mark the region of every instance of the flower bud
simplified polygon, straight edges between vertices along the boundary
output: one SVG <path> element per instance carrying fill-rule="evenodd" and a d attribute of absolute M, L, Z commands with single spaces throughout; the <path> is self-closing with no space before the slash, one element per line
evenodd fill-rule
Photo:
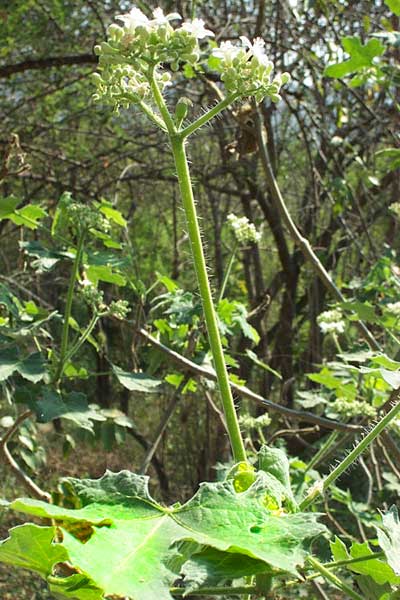
<path fill-rule="evenodd" d="M 124 35 L 124 30 L 119 25 L 115 24 L 111 24 L 108 28 L 107 32 L 109 37 L 114 41 L 117 42 L 121 41 Z"/>
<path fill-rule="evenodd" d="M 175 111 L 175 115 L 176 123 L 178 128 L 180 127 L 184 119 L 186 118 L 188 110 L 193 104 L 191 100 L 189 98 L 185 97 L 181 97 L 178 101 L 176 105 Z"/>

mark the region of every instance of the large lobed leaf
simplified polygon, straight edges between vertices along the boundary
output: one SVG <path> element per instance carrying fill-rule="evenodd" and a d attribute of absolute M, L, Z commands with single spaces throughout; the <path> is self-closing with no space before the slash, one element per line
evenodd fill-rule
<path fill-rule="evenodd" d="M 107 472 L 100 480 L 69 480 L 79 497 L 81 508 L 69 509 L 30 499 L 19 499 L 10 504 L 10 508 L 36 516 L 55 519 L 64 537 L 60 544 L 53 544 L 56 528 L 38 528 L 33 530 L 31 524 L 18 527 L 18 547 L 16 551 L 14 534 L 0 545 L 0 561 L 16 564 L 38 572 L 50 582 L 53 590 L 66 597 L 95 600 L 104 596 L 126 597 L 138 600 L 155 600 L 172 598 L 169 591 L 188 555 L 180 551 L 184 539 L 214 550 L 217 561 L 221 562 L 221 553 L 230 553 L 234 564 L 242 555 L 246 564 L 254 560 L 270 566 L 297 574 L 296 566 L 302 565 L 307 554 L 306 541 L 325 531 L 324 527 L 316 522 L 317 515 L 298 513 L 279 516 L 266 508 L 268 478 L 261 472 L 252 486 L 242 493 L 236 493 L 232 481 L 202 485 L 194 497 L 185 504 L 167 508 L 158 504 L 149 494 L 147 478 L 124 471 L 118 473 Z M 59 577 L 54 569 L 61 558 L 65 562 L 64 553 L 74 574 L 66 578 Z M 54 555 L 54 549 L 60 550 L 60 557 Z M 205 556 L 209 564 L 213 554 Z M 35 540 L 38 534 L 42 536 L 38 544 Z M 46 568 L 39 567 L 44 560 Z"/>

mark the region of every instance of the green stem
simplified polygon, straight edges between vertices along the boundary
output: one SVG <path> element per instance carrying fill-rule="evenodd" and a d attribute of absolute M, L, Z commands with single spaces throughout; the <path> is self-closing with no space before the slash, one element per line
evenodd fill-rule
<path fill-rule="evenodd" d="M 182 139 L 186 138 L 196 131 L 198 129 L 207 123 L 236 100 L 239 96 L 239 94 L 231 94 L 224 99 L 219 102 L 211 109 L 204 114 L 195 121 L 183 129 L 181 132 Z"/>
<path fill-rule="evenodd" d="M 155 73 L 153 69 L 150 75 L 150 79 L 149 79 L 152 92 L 155 100 L 163 119 L 169 135 L 174 136 L 177 132 L 174 122 L 170 114 L 155 77 Z M 161 128 L 165 130 L 164 126 Z"/>
<path fill-rule="evenodd" d="M 310 461 L 305 470 L 304 475 L 316 466 L 323 456 L 329 449 L 333 444 L 339 436 L 339 431 L 335 430 L 331 432 L 324 444 L 320 448 Z"/>
<path fill-rule="evenodd" d="M 333 430 L 329 435 L 327 439 L 312 458 L 306 467 L 302 475 L 302 480 L 298 485 L 296 491 L 296 496 L 298 497 L 302 495 L 305 487 L 306 474 L 318 464 L 323 457 L 328 451 L 339 436 L 339 432 L 337 430 Z"/>
<path fill-rule="evenodd" d="M 225 291 L 231 272 L 235 257 L 237 248 L 237 242 L 236 242 L 232 251 L 226 270 L 218 296 L 217 301 L 217 305 L 222 299 L 224 295 Z"/>
<path fill-rule="evenodd" d="M 350 587 L 342 581 L 339 578 L 313 557 L 309 557 L 307 559 L 314 568 L 317 571 L 328 581 L 345 593 L 354 600 L 363 600 L 361 596 L 358 594 Z"/>
<path fill-rule="evenodd" d="M 248 594 L 255 595 L 260 594 L 256 586 L 227 586 L 223 587 L 219 586 L 217 587 L 211 587 L 203 588 L 190 592 L 190 596 L 201 596 L 206 595 L 210 596 L 221 595 L 241 595 Z M 183 596 L 185 592 L 185 588 L 171 588 L 170 593 L 175 596 Z"/>
<path fill-rule="evenodd" d="M 171 137 L 171 141 L 183 204 L 185 212 L 192 251 L 199 288 L 204 310 L 210 345 L 216 371 L 234 458 L 236 462 L 246 461 L 246 455 L 233 400 L 220 337 L 216 313 L 212 298 L 211 290 L 207 274 L 207 270 L 191 183 L 184 142 L 179 136 Z"/>
<path fill-rule="evenodd" d="M 149 106 L 144 102 L 140 102 L 139 104 L 143 111 L 153 123 L 154 123 L 164 131 L 166 131 L 166 129 L 164 123 L 157 114 L 155 114 Z"/>
<path fill-rule="evenodd" d="M 178 133 L 160 90 L 153 71 L 149 80 L 154 98 L 168 131 L 173 153 L 188 229 L 195 269 L 203 305 L 205 319 L 207 327 L 209 340 L 225 414 L 233 455 L 236 462 L 246 461 L 246 454 L 235 409 L 219 331 L 217 318 L 207 273 L 207 268 L 202 243 L 186 154 L 184 138 L 188 135 L 187 130 Z M 225 100 L 204 116 L 205 122 L 221 110 L 231 102 L 232 98 Z"/>
<path fill-rule="evenodd" d="M 392 408 L 370 431 L 356 446 L 348 455 L 323 481 L 320 491 L 314 491 L 305 498 L 300 504 L 300 510 L 304 510 L 316 500 L 320 495 L 322 493 L 327 490 L 332 483 L 341 476 L 344 471 L 354 462 L 358 459 L 358 458 L 376 438 L 397 415 L 400 411 L 400 404 L 399 400 L 400 394 L 400 387 L 396 394 L 395 399 L 396 403 Z"/>
<path fill-rule="evenodd" d="M 337 561 L 333 561 L 324 565 L 326 569 L 327 568 L 332 569 L 341 567 L 362 562 L 368 562 L 368 561 L 382 558 L 386 555 L 383 551 L 379 551 L 371 554 L 361 556 L 354 558 Z"/>
<path fill-rule="evenodd" d="M 57 383 L 62 375 L 65 362 L 65 356 L 67 352 L 69 336 L 69 322 L 71 315 L 72 305 L 75 285 L 81 262 L 83 253 L 86 231 L 82 230 L 79 234 L 75 258 L 70 278 L 65 309 L 60 350 L 60 356 L 54 382 Z"/>
<path fill-rule="evenodd" d="M 88 338 L 91 334 L 97 323 L 99 319 L 107 313 L 99 313 L 95 312 L 85 330 L 81 336 L 74 345 L 67 353 L 64 360 L 64 367 L 68 363 Z"/>

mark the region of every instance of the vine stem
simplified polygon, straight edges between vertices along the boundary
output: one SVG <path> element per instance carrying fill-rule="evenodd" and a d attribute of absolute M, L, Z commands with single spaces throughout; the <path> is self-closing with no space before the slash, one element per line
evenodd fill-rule
<path fill-rule="evenodd" d="M 379 435 L 383 432 L 386 427 L 397 415 L 400 411 L 400 387 L 396 392 L 395 398 L 396 402 L 392 408 L 369 432 L 354 448 L 343 461 L 341 461 L 321 483 L 320 488 L 312 490 L 300 504 L 300 510 L 304 510 L 314 502 L 323 492 L 327 490 L 334 481 L 339 478 L 346 469 L 351 466 L 376 438 Z"/>
<path fill-rule="evenodd" d="M 217 318 L 207 273 L 207 269 L 191 182 L 189 168 L 185 148 L 185 138 L 193 131 L 209 120 L 232 102 L 232 98 L 227 98 L 224 102 L 220 103 L 193 124 L 194 128 L 187 128 L 179 133 L 167 107 L 153 72 L 149 80 L 155 101 L 166 126 L 172 148 L 183 205 L 185 213 L 191 247 L 200 294 L 202 301 L 209 340 L 229 434 L 234 460 L 240 462 L 247 460 L 246 454 L 233 399 L 219 331 Z"/>
<path fill-rule="evenodd" d="M 57 383 L 61 377 L 63 372 L 68 345 L 69 333 L 69 322 L 71 315 L 72 306 L 75 284 L 82 258 L 85 238 L 85 231 L 81 230 L 79 234 L 75 258 L 70 278 L 64 315 L 59 361 L 54 381 Z"/>

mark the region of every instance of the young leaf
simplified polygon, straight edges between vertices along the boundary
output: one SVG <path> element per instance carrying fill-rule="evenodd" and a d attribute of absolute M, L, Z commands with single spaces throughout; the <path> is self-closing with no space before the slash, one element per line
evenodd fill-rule
<path fill-rule="evenodd" d="M 352 37 L 346 37 L 342 38 L 342 44 L 344 49 L 350 56 L 349 60 L 339 63 L 330 65 L 325 68 L 324 75 L 335 78 L 340 78 L 358 71 L 364 68 L 373 66 L 373 60 L 374 58 L 382 55 L 385 50 L 385 46 L 377 39 L 370 39 L 367 44 L 362 45 L 360 38 L 356 36 Z"/>

